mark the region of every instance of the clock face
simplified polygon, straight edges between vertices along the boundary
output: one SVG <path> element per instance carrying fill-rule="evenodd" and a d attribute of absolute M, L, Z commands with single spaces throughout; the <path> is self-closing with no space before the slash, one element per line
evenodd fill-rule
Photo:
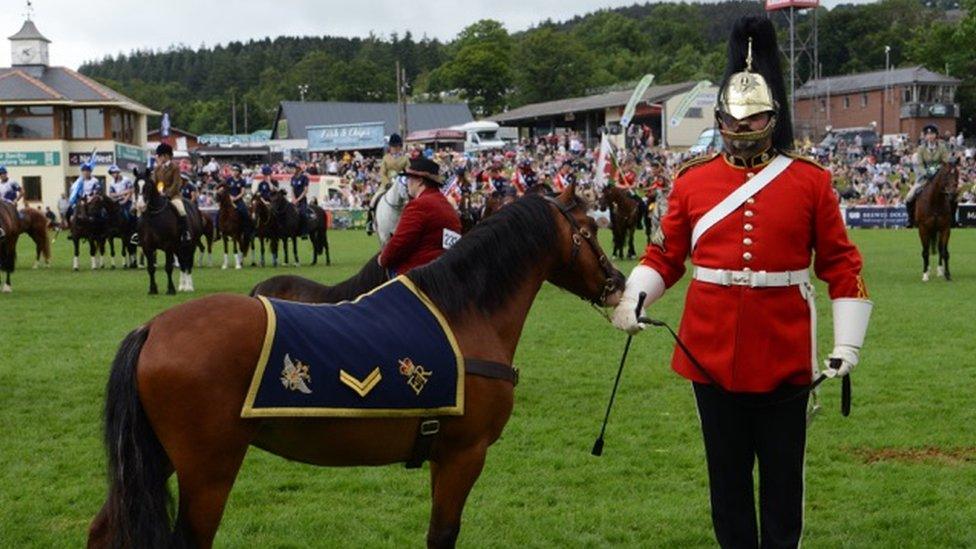
<path fill-rule="evenodd" d="M 34 55 L 34 49 L 31 47 L 25 47 L 21 49 L 21 56 L 25 59 L 29 59 L 33 57 Z"/>

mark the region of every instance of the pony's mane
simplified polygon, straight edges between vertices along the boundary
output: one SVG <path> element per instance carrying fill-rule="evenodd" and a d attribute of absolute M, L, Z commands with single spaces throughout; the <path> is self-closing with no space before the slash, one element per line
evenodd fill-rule
<path fill-rule="evenodd" d="M 502 306 L 527 273 L 554 245 L 557 235 L 556 224 L 551 207 L 545 198 L 539 195 L 527 195 L 501 209 L 477 225 L 436 261 L 408 272 L 409 279 L 430 298 L 445 315 L 451 318 L 472 306 L 484 314 L 490 314 Z"/>

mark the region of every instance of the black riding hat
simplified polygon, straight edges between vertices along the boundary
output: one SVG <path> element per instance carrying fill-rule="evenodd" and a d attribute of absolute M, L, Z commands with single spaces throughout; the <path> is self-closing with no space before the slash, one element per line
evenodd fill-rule
<path fill-rule="evenodd" d="M 388 143 L 390 147 L 398 146 L 398 147 L 403 145 L 403 141 L 400 135 L 396 133 L 392 133 L 389 138 L 389 143 Z"/>
<path fill-rule="evenodd" d="M 173 156 L 173 147 L 166 143 L 162 143 L 156 147 L 155 155 L 166 155 Z"/>
<path fill-rule="evenodd" d="M 939 133 L 938 127 L 932 124 L 929 124 L 923 127 L 923 134 L 927 134 L 932 133 L 938 135 Z"/>
<path fill-rule="evenodd" d="M 440 166 L 434 161 L 421 156 L 410 160 L 410 164 L 400 175 L 417 176 L 425 179 L 428 183 L 438 187 L 443 185 L 443 179 L 440 174 Z"/>

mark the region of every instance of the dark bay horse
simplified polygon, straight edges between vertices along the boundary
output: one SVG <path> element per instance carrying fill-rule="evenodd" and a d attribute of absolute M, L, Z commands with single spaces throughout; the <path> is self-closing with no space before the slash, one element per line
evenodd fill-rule
<path fill-rule="evenodd" d="M 224 182 L 217 187 L 216 196 L 219 208 L 217 225 L 223 242 L 224 254 L 222 269 L 228 269 L 228 238 L 232 245 L 235 263 L 235 269 L 241 269 L 244 258 L 248 253 L 251 242 L 251 236 L 245 227 L 244 221 L 230 198 L 228 187 Z"/>
<path fill-rule="evenodd" d="M 186 544 L 206 548 L 212 545 L 227 500 L 249 446 L 253 445 L 293 460 L 324 466 L 382 465 L 403 462 L 410 457 L 421 418 L 309 418 L 241 419 L 240 414 L 261 350 L 267 323 L 264 307 L 257 299 L 220 293 L 171 308 L 129 334 L 122 343 L 112 366 L 106 396 L 105 439 L 109 463 L 109 496 L 89 529 L 89 547 L 167 547 Z M 571 190 L 555 199 L 533 196 L 517 201 L 479 225 L 439 259 L 406 275 L 444 314 L 464 356 L 511 365 L 528 311 L 545 280 L 603 307 L 618 303 L 625 279 L 600 250 L 594 225 Z M 512 412 L 514 385 L 507 380 L 468 375 L 464 379 L 465 408 L 463 416 L 444 417 L 431 452 L 432 507 L 427 538 L 429 547 L 453 547 L 459 534 L 464 501 L 482 471 L 488 447 L 499 438 Z M 169 518 L 167 480 L 175 472 L 180 493 L 174 525 Z"/>
<path fill-rule="evenodd" d="M 253 196 L 250 209 L 251 215 L 255 230 L 253 236 L 258 241 L 260 248 L 260 264 L 263 268 L 266 264 L 265 257 L 265 243 L 267 240 L 272 254 L 272 262 L 273 266 L 277 267 L 278 232 L 274 215 L 271 206 L 258 196 Z M 252 240 L 251 246 L 252 248 L 252 256 L 251 265 L 254 266 L 257 254 Z"/>
<path fill-rule="evenodd" d="M 331 257 L 328 239 L 328 225 L 326 213 L 319 205 L 308 204 L 309 215 L 305 220 L 309 240 L 312 245 L 313 251 L 313 258 L 311 264 L 316 266 L 319 256 L 325 255 L 326 265 L 331 265 Z M 296 262 L 297 260 L 297 250 L 296 252 Z"/>
<path fill-rule="evenodd" d="M 73 270 L 79 271 L 80 242 L 83 238 L 88 241 L 91 260 L 91 269 L 94 270 L 104 265 L 105 244 L 107 232 L 108 217 L 106 208 L 107 200 L 104 195 L 96 194 L 85 200 L 79 200 L 70 219 L 70 237 L 73 243 L 74 252 L 73 259 Z"/>
<path fill-rule="evenodd" d="M 257 284 L 250 292 L 250 296 L 260 295 L 293 301 L 312 303 L 335 303 L 352 299 L 377 287 L 389 279 L 387 271 L 377 263 L 377 253 L 367 261 L 360 271 L 348 279 L 333 286 L 326 285 L 301 277 L 293 275 L 281 275 L 270 278 Z"/>
<path fill-rule="evenodd" d="M 111 268 L 115 269 L 115 239 L 120 239 L 120 251 L 123 258 L 123 268 L 136 268 L 138 246 L 131 241 L 136 232 L 137 218 L 133 212 L 125 212 L 120 204 L 114 200 L 107 200 L 106 205 L 107 218 L 106 237 L 109 249 Z"/>
<path fill-rule="evenodd" d="M 185 201 L 188 227 L 191 237 L 190 242 L 184 242 L 180 237 L 178 215 L 168 198 L 162 195 L 146 172 L 133 171 L 137 182 L 137 208 L 141 213 L 137 231 L 139 244 L 146 258 L 146 266 L 150 281 L 149 295 L 159 294 L 155 278 L 156 266 L 156 251 L 163 251 L 165 258 L 165 269 L 167 277 L 167 294 L 172 295 L 176 293 L 176 288 L 173 283 L 172 275 L 175 259 L 179 259 L 180 277 L 179 291 L 194 292 L 192 275 L 194 252 L 203 230 L 203 225 L 200 213 L 193 202 Z"/>
<path fill-rule="evenodd" d="M 294 257 L 293 266 L 300 266 L 300 262 L 298 257 L 297 242 L 301 236 L 304 220 L 300 218 L 299 212 L 296 206 L 289 201 L 285 192 L 279 190 L 273 194 L 270 205 L 274 221 L 272 225 L 276 234 L 276 240 L 282 242 L 284 265 L 289 265 L 289 243 L 291 243 Z M 276 255 L 277 251 L 276 247 L 272 243 L 272 253 L 273 263 L 277 263 Z"/>
<path fill-rule="evenodd" d="M 0 275 L 5 276 L 0 285 L 0 292 L 9 294 L 12 290 L 11 281 L 11 273 L 15 270 L 16 262 L 17 242 L 23 227 L 18 215 L 16 208 L 13 204 L 0 200 Z"/>
<path fill-rule="evenodd" d="M 51 241 L 48 229 L 50 222 L 44 214 L 39 210 L 32 208 L 27 208 L 22 211 L 23 217 L 21 220 L 22 233 L 26 234 L 34 241 L 36 254 L 33 268 L 38 268 L 42 263 L 42 258 L 44 267 L 50 267 L 51 263 Z"/>
<path fill-rule="evenodd" d="M 613 256 L 624 260 L 624 247 L 627 246 L 627 259 L 636 258 L 636 252 L 634 242 L 635 231 L 640 221 L 640 207 L 636 200 L 625 190 L 616 186 L 608 185 L 603 190 L 601 201 L 610 210 L 611 224 L 613 236 Z"/>
<path fill-rule="evenodd" d="M 915 202 L 915 217 L 922 246 L 923 273 L 922 280 L 927 282 L 929 278 L 929 264 L 930 248 L 936 247 L 938 254 L 938 274 L 945 277 L 946 281 L 951 281 L 948 244 L 953 222 L 951 202 L 958 191 L 958 171 L 955 159 L 943 166 L 920 192 Z"/>

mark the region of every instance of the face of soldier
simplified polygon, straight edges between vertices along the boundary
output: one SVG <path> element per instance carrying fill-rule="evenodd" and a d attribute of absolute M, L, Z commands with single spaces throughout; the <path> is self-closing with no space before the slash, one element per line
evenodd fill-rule
<path fill-rule="evenodd" d="M 936 142 L 937 138 L 937 134 L 932 132 L 927 132 L 925 135 L 926 142 L 930 144 L 934 144 Z"/>
<path fill-rule="evenodd" d="M 722 130 L 728 132 L 739 133 L 756 132 L 765 129 L 771 122 L 771 113 L 763 112 L 741 119 L 737 119 L 726 113 L 720 113 L 719 120 Z M 751 158 L 767 150 L 772 145 L 772 134 L 759 140 L 729 138 L 723 135 L 726 147 L 732 155 L 747 159 Z"/>

